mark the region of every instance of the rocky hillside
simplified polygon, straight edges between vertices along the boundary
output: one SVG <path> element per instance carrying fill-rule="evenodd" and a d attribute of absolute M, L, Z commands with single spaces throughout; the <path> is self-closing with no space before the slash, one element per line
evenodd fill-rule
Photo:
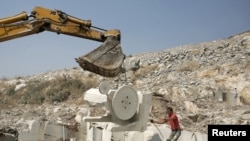
<path fill-rule="evenodd" d="M 15 100 L 15 98 L 22 98 L 22 93 L 20 97 L 10 95 L 6 92 L 9 85 L 14 86 L 13 91 L 24 90 L 27 85 L 30 81 L 51 81 L 60 76 L 73 78 L 77 77 L 87 81 L 91 81 L 93 87 L 97 87 L 100 82 L 108 81 L 113 88 L 127 84 L 131 85 L 139 91 L 143 93 L 149 93 L 153 95 L 151 112 L 150 116 L 154 118 L 159 118 L 164 115 L 166 106 L 172 106 L 179 116 L 183 129 L 191 131 L 197 131 L 207 133 L 207 124 L 250 124 L 250 34 L 250 31 L 219 40 L 195 44 L 187 45 L 155 52 L 140 54 L 126 57 L 124 68 L 128 71 L 118 77 L 112 78 L 105 78 L 91 73 L 78 68 L 67 69 L 48 72 L 39 75 L 9 79 L 3 77 L 0 81 L 0 94 L 1 98 L 0 103 L 1 110 L 0 111 L 0 131 L 9 128 L 11 129 L 24 130 L 28 128 L 26 123 L 28 120 L 39 119 L 54 121 L 60 120 L 69 123 L 73 126 L 78 126 L 74 118 L 81 107 L 89 107 L 82 99 L 82 93 L 77 93 L 69 100 L 62 100 L 58 102 L 49 103 L 45 101 L 40 103 L 31 103 Z M 97 107 L 90 107 L 91 115 L 100 115 L 106 112 L 102 109 Z"/>
<path fill-rule="evenodd" d="M 180 116 L 183 127 L 188 130 L 193 131 L 199 131 L 206 132 L 208 124 L 250 124 L 250 108 L 249 110 L 250 100 L 250 32 L 245 32 L 240 34 L 223 39 L 215 41 L 183 46 L 171 49 L 167 49 L 160 52 L 156 52 L 138 55 L 128 58 L 132 60 L 135 59 L 140 60 L 140 64 L 139 68 L 136 72 L 131 71 L 127 74 L 128 80 L 134 84 L 137 88 L 145 93 L 150 93 L 154 95 L 152 108 L 152 112 L 155 117 L 159 117 L 165 112 L 164 108 L 170 105 L 174 107 L 176 111 Z"/>

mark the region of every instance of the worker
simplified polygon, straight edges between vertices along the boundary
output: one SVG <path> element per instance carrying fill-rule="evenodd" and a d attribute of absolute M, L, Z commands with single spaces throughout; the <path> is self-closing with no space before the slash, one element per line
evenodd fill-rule
<path fill-rule="evenodd" d="M 165 119 L 155 120 L 151 119 L 150 122 L 152 123 L 156 123 L 160 124 L 167 123 L 170 125 L 171 129 L 171 133 L 167 140 L 168 141 L 177 141 L 181 134 L 181 130 L 180 125 L 178 118 L 178 117 L 174 112 L 172 107 L 167 107 L 167 113 L 165 117 Z"/>

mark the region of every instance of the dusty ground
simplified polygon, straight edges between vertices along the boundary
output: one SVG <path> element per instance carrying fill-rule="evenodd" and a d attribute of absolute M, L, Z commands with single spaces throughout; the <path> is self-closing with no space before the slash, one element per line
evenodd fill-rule
<path fill-rule="evenodd" d="M 109 81 L 114 88 L 118 85 L 132 84 L 135 88 L 143 93 L 149 93 L 153 95 L 150 116 L 154 118 L 158 118 L 164 115 L 167 106 L 172 106 L 179 117 L 183 129 L 195 132 L 207 132 L 207 125 L 212 124 L 250 124 L 250 109 L 248 100 L 250 80 L 250 37 L 247 41 L 244 37 L 250 36 L 250 31 L 221 40 L 186 46 L 171 49 L 167 49 L 160 52 L 140 54 L 127 58 L 130 59 L 140 60 L 139 66 L 133 66 L 126 74 L 126 78 L 123 74 L 118 78 L 109 79 L 96 76 L 94 77 L 100 82 L 104 80 Z M 8 98 L 4 98 L 2 93 L 0 93 L 2 97 L 0 100 L 0 129 L 8 127 L 15 129 L 22 130 L 27 128 L 26 120 L 40 119 L 54 121 L 62 120 L 72 123 L 72 125 L 76 125 L 74 118 L 79 109 L 84 107 L 88 107 L 84 102 L 80 93 L 74 100 L 65 102 L 49 104 L 18 104 L 10 105 L 6 104 L 6 100 L 12 100 Z M 79 69 L 73 69 L 54 71 L 42 74 L 37 76 L 32 77 L 42 79 L 55 76 L 58 74 L 70 75 L 68 74 L 81 74 L 84 79 L 90 77 L 90 73 Z M 228 103 L 225 98 L 228 95 L 232 94 L 231 89 L 237 87 L 237 104 Z M 91 116 L 103 115 L 105 112 L 102 108 L 96 107 L 91 107 Z M 2 92 L 7 88 L 0 86 L 0 92 Z M 28 77 L 22 79 L 32 79 Z M 217 96 L 225 97 L 221 99 Z"/>

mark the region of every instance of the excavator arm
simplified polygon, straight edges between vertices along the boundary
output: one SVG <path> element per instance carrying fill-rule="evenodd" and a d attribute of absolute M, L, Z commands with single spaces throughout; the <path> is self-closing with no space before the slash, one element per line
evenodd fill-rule
<path fill-rule="evenodd" d="M 29 16 L 25 11 L 19 14 L 11 17 L 0 19 L 0 42 L 6 41 L 46 31 L 54 32 L 58 34 L 63 34 L 82 38 L 100 42 L 104 42 L 101 46 L 95 49 L 87 54 L 82 56 L 75 59 L 82 69 L 107 77 L 115 77 L 121 72 L 122 68 L 122 64 L 125 58 L 120 45 L 120 38 L 121 34 L 119 30 L 116 29 L 112 30 L 106 30 L 90 25 L 92 24 L 90 20 L 84 20 L 76 18 L 65 13 L 59 10 L 52 10 L 36 6 L 32 11 Z"/>

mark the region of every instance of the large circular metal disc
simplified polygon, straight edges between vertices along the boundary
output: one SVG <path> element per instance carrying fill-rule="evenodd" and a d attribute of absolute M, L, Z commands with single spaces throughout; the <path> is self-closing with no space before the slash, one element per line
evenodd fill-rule
<path fill-rule="evenodd" d="M 107 94 L 110 89 L 110 87 L 109 83 L 105 81 L 106 82 L 101 82 L 99 86 L 99 92 L 102 94 Z"/>
<path fill-rule="evenodd" d="M 138 105 L 138 97 L 137 93 L 132 87 L 128 86 L 124 86 L 120 88 L 115 92 L 115 93 L 112 99 L 112 106 L 114 113 L 119 119 L 123 120 L 127 120 L 131 118 L 136 114 Z"/>

